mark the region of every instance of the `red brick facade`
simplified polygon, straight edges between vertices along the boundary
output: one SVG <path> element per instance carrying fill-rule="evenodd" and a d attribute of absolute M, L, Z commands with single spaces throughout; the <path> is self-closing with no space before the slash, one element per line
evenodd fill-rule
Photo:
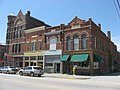
<path fill-rule="evenodd" d="M 21 63 L 20 66 L 22 66 L 23 56 L 24 52 L 32 51 L 32 41 L 36 40 L 34 41 L 36 42 L 35 46 L 35 50 L 38 51 L 40 50 L 39 44 L 39 40 L 43 41 L 42 42 L 41 50 L 44 51 L 51 51 L 51 49 L 55 49 L 55 51 L 60 50 L 62 50 L 62 54 L 58 55 L 60 56 L 62 55 L 63 56 L 67 54 L 72 58 L 73 55 L 84 54 L 88 54 L 88 61 L 84 62 L 77 63 L 78 64 L 85 65 L 83 64 L 89 63 L 87 68 L 82 70 L 83 66 L 81 69 L 81 71 L 77 70 L 78 74 L 80 72 L 88 74 L 105 73 L 111 72 L 114 71 L 119 71 L 120 61 L 120 55 L 118 51 L 117 52 L 117 47 L 111 40 L 111 35 L 109 30 L 107 35 L 101 30 L 101 26 L 100 24 L 96 25 L 92 20 L 91 18 L 88 20 L 87 21 L 79 19 L 80 18 L 76 17 L 69 23 L 67 25 L 61 24 L 58 26 L 51 27 L 43 22 L 36 19 L 30 16 L 30 12 L 26 12 L 28 13 L 25 15 L 23 15 L 21 10 L 17 16 L 8 16 L 8 22 L 7 37 L 6 41 L 7 47 L 7 52 L 8 54 L 13 56 L 14 58 L 14 62 L 18 61 L 17 60 Z M 61 62 L 60 66 L 62 70 L 62 73 L 68 73 L 68 72 L 72 74 L 73 72 L 73 68 L 76 63 L 76 62 L 71 62 L 66 61 L 68 62 Z M 45 27 L 43 30 L 35 31 L 28 33 L 24 32 L 27 30 L 34 29 L 39 26 L 40 27 L 44 26 Z M 99 66 L 96 70 L 95 63 L 95 57 L 98 56 L 99 56 L 100 60 L 101 58 L 102 60 L 98 62 L 98 66 Z M 52 44 L 56 42 L 55 47 L 51 47 L 50 44 L 50 40 Z M 27 43 L 29 43 L 29 47 L 28 48 Z M 16 51 L 16 45 L 18 49 Z M 54 39 L 52 42 L 51 39 Z M 21 32 L 21 35 L 18 35 L 20 34 Z M 18 28 L 17 30 L 15 29 Z M 19 30 L 20 27 L 20 32 Z M 17 35 L 16 33 L 17 31 Z"/>
<path fill-rule="evenodd" d="M 0 66 L 4 65 L 4 58 L 5 60 L 4 56 L 5 50 L 5 46 L 0 44 Z"/>
<path fill-rule="evenodd" d="M 22 11 L 20 10 L 17 16 L 9 15 L 8 16 L 7 30 L 6 37 L 6 51 L 7 55 L 10 55 L 14 57 L 13 59 L 13 63 L 12 61 L 11 65 L 15 65 L 19 67 L 22 67 L 23 65 L 23 55 L 25 50 L 26 50 L 25 46 L 26 48 L 25 43 L 26 39 L 25 30 L 27 29 L 34 28 L 40 26 L 50 26 L 41 21 L 30 16 L 30 11 L 27 12 L 26 15 L 23 15 Z"/>

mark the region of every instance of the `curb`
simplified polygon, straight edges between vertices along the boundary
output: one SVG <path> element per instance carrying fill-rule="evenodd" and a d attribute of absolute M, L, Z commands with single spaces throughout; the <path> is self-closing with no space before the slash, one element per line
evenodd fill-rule
<path fill-rule="evenodd" d="M 75 79 L 73 80 L 79 79 L 81 80 L 92 79 L 88 77 L 87 78 L 83 78 L 73 77 L 66 77 L 54 76 L 46 76 L 44 77 L 56 78 L 69 79 Z"/>

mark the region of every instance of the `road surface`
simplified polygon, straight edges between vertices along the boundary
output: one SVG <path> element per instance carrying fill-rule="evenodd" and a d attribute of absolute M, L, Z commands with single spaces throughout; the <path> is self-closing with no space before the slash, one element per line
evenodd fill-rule
<path fill-rule="evenodd" d="M 0 72 L 0 90 L 120 90 L 120 76 L 116 76 L 112 77 L 113 76 L 106 77 L 108 76 L 100 77 L 94 77 L 90 79 L 68 79 L 58 78 L 42 77 L 35 77 L 23 76 L 7 74 L 1 74 Z"/>

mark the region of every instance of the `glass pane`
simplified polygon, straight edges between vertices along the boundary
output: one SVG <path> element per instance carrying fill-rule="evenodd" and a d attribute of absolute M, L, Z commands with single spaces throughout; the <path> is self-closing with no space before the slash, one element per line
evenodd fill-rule
<path fill-rule="evenodd" d="M 78 35 L 74 35 L 74 50 L 79 50 L 79 39 Z"/>
<path fill-rule="evenodd" d="M 70 46 L 71 43 L 69 35 L 66 40 L 67 40 L 66 43 L 66 50 L 71 50 L 71 46 L 70 48 L 71 44 Z"/>
<path fill-rule="evenodd" d="M 86 49 L 86 35 L 84 33 L 82 36 L 82 49 Z"/>

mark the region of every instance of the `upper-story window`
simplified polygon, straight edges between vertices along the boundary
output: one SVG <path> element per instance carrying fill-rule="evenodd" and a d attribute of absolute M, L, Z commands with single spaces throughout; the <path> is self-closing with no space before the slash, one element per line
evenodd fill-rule
<path fill-rule="evenodd" d="M 21 44 L 18 44 L 18 52 L 21 52 Z"/>
<path fill-rule="evenodd" d="M 14 44 L 12 47 L 12 53 L 18 52 L 22 52 L 21 51 L 22 44 Z"/>
<path fill-rule="evenodd" d="M 32 51 L 35 51 L 36 49 L 36 42 L 34 42 L 36 41 L 32 42 Z"/>
<path fill-rule="evenodd" d="M 66 50 L 71 50 L 71 39 L 69 35 L 66 39 Z"/>
<path fill-rule="evenodd" d="M 81 37 L 82 41 L 82 49 L 86 49 L 86 35 L 84 33 Z"/>
<path fill-rule="evenodd" d="M 17 21 L 16 26 L 18 26 L 24 23 L 23 22 L 21 19 Z"/>
<path fill-rule="evenodd" d="M 43 49 L 42 48 L 42 40 L 40 40 L 39 43 L 39 50 Z"/>
<path fill-rule="evenodd" d="M 30 43 L 28 42 L 26 43 L 27 47 L 27 51 L 30 51 Z"/>
<path fill-rule="evenodd" d="M 94 37 L 94 46 L 96 50 L 97 48 L 97 39 L 98 38 Z"/>
<path fill-rule="evenodd" d="M 20 29 L 18 32 L 18 38 L 22 37 L 22 31 Z"/>
<path fill-rule="evenodd" d="M 79 37 L 76 33 L 73 37 L 73 44 L 74 50 L 79 50 Z"/>
<path fill-rule="evenodd" d="M 56 48 L 57 38 L 56 37 L 52 37 L 51 39 L 50 37 L 50 50 L 56 50 Z"/>
<path fill-rule="evenodd" d="M 20 31 L 18 31 L 18 39 L 20 36 Z"/>
<path fill-rule="evenodd" d="M 17 48 L 18 44 L 15 44 L 15 52 L 17 52 Z"/>
<path fill-rule="evenodd" d="M 12 53 L 14 53 L 14 49 L 15 45 L 13 45 L 12 48 Z"/>
<path fill-rule="evenodd" d="M 13 38 L 15 38 L 15 30 L 13 33 Z"/>

